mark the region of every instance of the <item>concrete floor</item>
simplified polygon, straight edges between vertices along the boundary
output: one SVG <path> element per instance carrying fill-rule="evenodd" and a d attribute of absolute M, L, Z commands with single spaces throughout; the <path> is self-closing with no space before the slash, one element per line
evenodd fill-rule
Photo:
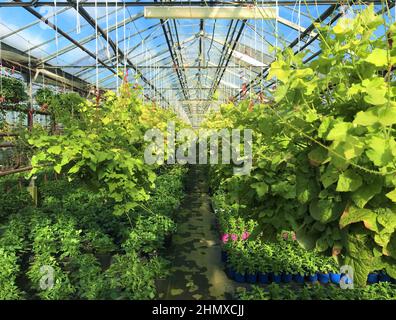
<path fill-rule="evenodd" d="M 174 236 L 167 257 L 171 262 L 171 275 L 166 279 L 158 281 L 158 298 L 170 300 L 233 299 L 238 288 L 238 284 L 227 277 L 224 271 L 224 266 L 221 260 L 221 251 L 219 235 L 215 227 L 215 219 L 214 214 L 211 210 L 205 166 L 196 165 L 191 167 L 186 183 L 186 196 L 177 215 L 178 229 Z"/>

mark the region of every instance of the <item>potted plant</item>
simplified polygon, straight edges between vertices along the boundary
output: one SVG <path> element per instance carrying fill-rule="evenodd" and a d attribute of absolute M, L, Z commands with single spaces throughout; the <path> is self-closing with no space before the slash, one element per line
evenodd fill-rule
<path fill-rule="evenodd" d="M 246 246 L 244 252 L 245 261 L 246 275 L 246 281 L 249 283 L 256 283 L 257 281 L 257 277 L 258 267 L 259 263 L 257 253 L 259 247 L 255 241 L 250 241 L 246 243 Z"/>
<path fill-rule="evenodd" d="M 292 281 L 293 273 L 292 262 L 293 264 L 293 255 L 283 255 L 282 260 L 281 258 L 283 270 L 282 275 L 282 282 L 287 283 L 291 282 Z"/>
<path fill-rule="evenodd" d="M 272 246 L 270 244 L 264 243 L 259 243 L 258 246 L 257 253 L 256 251 L 257 257 L 257 263 L 258 279 L 259 283 L 266 284 L 270 283 L 270 278 L 271 264 L 273 252 Z"/>
<path fill-rule="evenodd" d="M 245 282 L 245 261 L 243 253 L 243 249 L 240 245 L 236 245 L 228 252 L 228 256 L 229 268 L 232 268 L 231 269 L 228 274 L 232 274 L 234 276 L 234 280 L 241 283 Z"/>
<path fill-rule="evenodd" d="M 312 254 L 307 254 L 306 259 L 306 263 L 305 261 L 307 273 L 307 280 L 312 283 L 317 281 L 318 279 L 318 274 L 317 276 L 318 270 L 318 268 L 316 256 Z"/>
<path fill-rule="evenodd" d="M 341 277 L 340 269 L 338 264 L 333 255 L 329 260 L 330 269 L 329 270 L 330 281 L 335 284 L 339 284 Z"/>
<path fill-rule="evenodd" d="M 331 273 L 334 269 L 332 264 L 331 263 L 330 259 L 332 259 L 333 258 L 323 257 L 318 257 L 317 259 L 319 266 L 318 279 L 320 283 L 325 284 L 329 283 L 330 281 L 330 271 Z"/>
<path fill-rule="evenodd" d="M 25 90 L 23 82 L 15 78 L 9 77 L 2 77 L 2 85 L 0 89 L 0 92 L 1 102 L 5 102 L 18 103 L 27 100 L 28 97 L 25 91 Z"/>
<path fill-rule="evenodd" d="M 271 261 L 272 271 L 271 275 L 272 281 L 278 284 L 281 283 L 282 277 L 283 266 L 282 265 L 283 261 L 282 260 L 282 251 L 277 242 L 274 246 L 274 252 Z"/>
<path fill-rule="evenodd" d="M 41 108 L 42 111 L 46 111 L 48 108 L 54 96 L 54 93 L 48 88 L 41 88 L 36 91 L 35 98 L 36 101 Z"/>
<path fill-rule="evenodd" d="M 298 283 L 304 283 L 306 271 L 303 266 L 303 256 L 299 255 L 296 255 L 294 260 L 293 267 L 293 280 Z"/>

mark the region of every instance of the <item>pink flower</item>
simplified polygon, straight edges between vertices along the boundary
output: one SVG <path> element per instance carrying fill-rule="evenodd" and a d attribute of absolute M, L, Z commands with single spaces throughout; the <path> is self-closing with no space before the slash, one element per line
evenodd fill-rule
<path fill-rule="evenodd" d="M 238 236 L 235 234 L 231 234 L 231 238 L 233 242 L 234 240 L 234 242 L 238 240 Z"/>
<path fill-rule="evenodd" d="M 288 239 L 289 233 L 287 232 L 283 232 L 282 234 L 282 238 L 286 240 Z"/>
<path fill-rule="evenodd" d="M 244 232 L 243 232 L 242 236 L 242 240 L 245 240 L 249 237 L 250 233 L 246 231 Z"/>
<path fill-rule="evenodd" d="M 293 232 L 292 235 L 292 240 L 295 241 L 297 240 L 296 234 Z"/>
<path fill-rule="evenodd" d="M 228 241 L 229 239 L 229 234 L 223 234 L 221 238 L 222 241 L 225 245 Z"/>

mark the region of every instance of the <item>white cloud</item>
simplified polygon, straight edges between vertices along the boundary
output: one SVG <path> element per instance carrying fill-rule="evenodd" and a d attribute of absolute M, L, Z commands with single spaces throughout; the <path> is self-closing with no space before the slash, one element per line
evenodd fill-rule
<path fill-rule="evenodd" d="M 37 45 L 46 41 L 46 39 L 32 30 L 28 29 L 21 31 L 10 36 L 3 40 L 6 43 L 20 50 L 25 51 L 32 47 Z M 0 36 L 3 36 L 11 32 L 20 28 L 18 26 L 8 23 L 6 25 L 0 22 Z M 47 47 L 47 45 L 41 47 L 44 51 Z"/>

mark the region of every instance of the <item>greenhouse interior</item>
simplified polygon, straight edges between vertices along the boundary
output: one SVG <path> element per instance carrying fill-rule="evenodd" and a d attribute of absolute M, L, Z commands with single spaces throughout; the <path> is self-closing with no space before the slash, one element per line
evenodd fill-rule
<path fill-rule="evenodd" d="M 0 0 L 0 300 L 237 300 L 396 300 L 396 74 L 396 20 L 395 0 L 364 1 L 302 0 L 175 1 L 103 0 Z"/>

